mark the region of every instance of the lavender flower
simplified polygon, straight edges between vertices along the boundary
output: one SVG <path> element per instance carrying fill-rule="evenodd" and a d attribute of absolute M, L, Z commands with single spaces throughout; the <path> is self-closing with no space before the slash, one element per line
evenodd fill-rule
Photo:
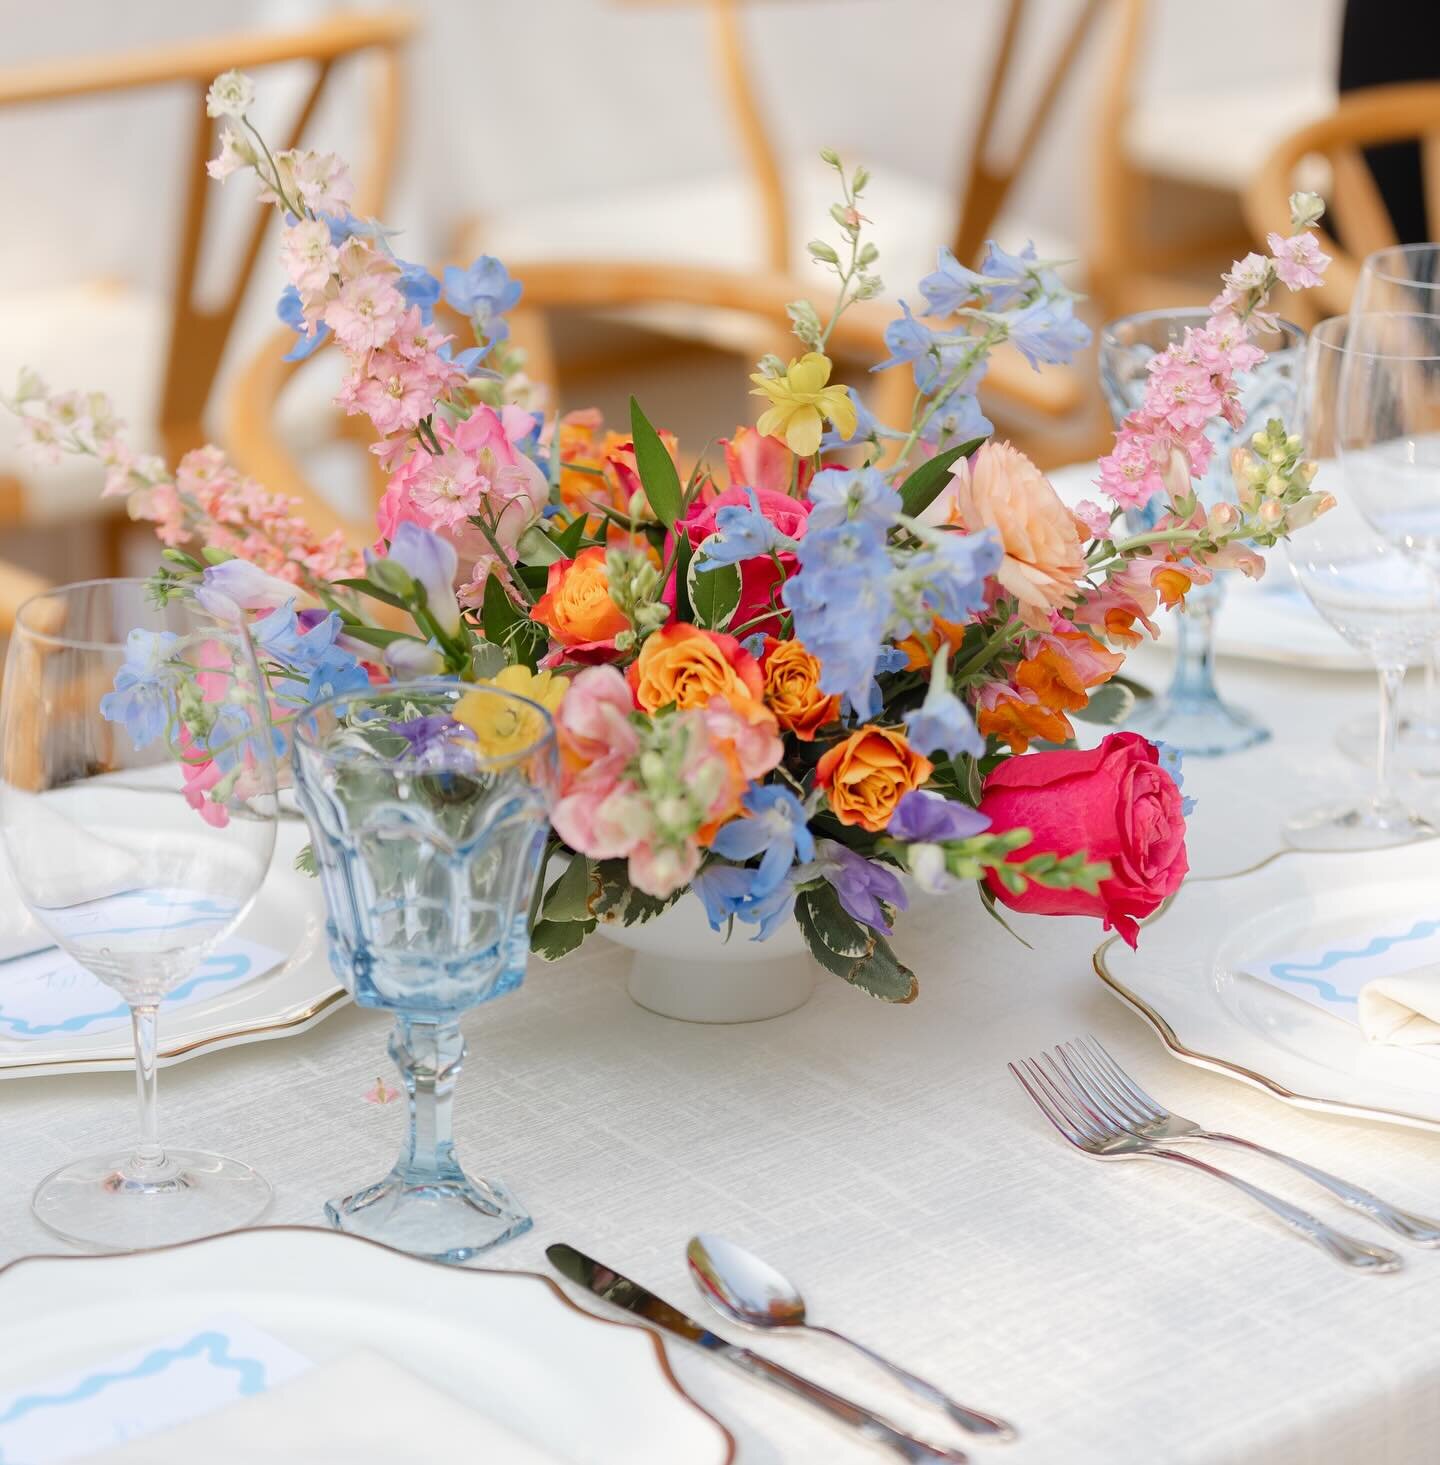
<path fill-rule="evenodd" d="M 891 837 L 909 842 L 941 843 L 968 839 L 983 832 L 990 827 L 991 819 L 967 805 L 924 790 L 914 790 L 902 796 L 885 830 Z"/>
<path fill-rule="evenodd" d="M 821 840 L 816 842 L 817 872 L 834 888 L 841 906 L 853 919 L 886 935 L 892 932 L 881 901 L 901 911 L 907 907 L 908 899 L 899 879 L 891 870 L 869 860 L 835 841 Z"/>

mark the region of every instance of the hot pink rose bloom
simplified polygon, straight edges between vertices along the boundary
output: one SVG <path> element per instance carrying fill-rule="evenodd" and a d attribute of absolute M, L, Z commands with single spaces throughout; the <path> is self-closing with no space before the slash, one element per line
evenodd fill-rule
<path fill-rule="evenodd" d="M 1085 568 L 1083 551 L 1075 520 L 1040 470 L 1022 453 L 1007 442 L 986 442 L 970 459 L 960 459 L 952 470 L 952 519 L 973 534 L 989 528 L 997 532 L 1005 553 L 996 578 L 1020 602 L 1022 616 L 1041 630 L 1048 625 L 1047 613 L 1072 601 Z"/>
<path fill-rule="evenodd" d="M 733 486 L 704 503 L 697 500 L 680 523 L 693 549 L 717 529 L 716 511 L 727 506 L 748 506 L 753 491 L 763 515 L 782 533 L 796 540 L 804 536 L 811 505 L 786 494 L 768 488 Z M 753 623 L 771 606 L 772 590 L 778 595 L 778 585 L 795 571 L 797 563 L 794 554 L 781 552 L 779 569 L 770 558 L 746 560 L 740 564 L 741 585 L 740 598 L 730 623 L 737 627 L 746 626 L 745 634 L 779 635 L 780 623 L 778 615 Z M 675 584 L 673 574 L 663 596 L 666 605 L 675 606 Z"/>
<path fill-rule="evenodd" d="M 1108 735 L 1096 749 L 1045 751 L 1007 759 L 987 777 L 978 811 L 990 819 L 993 833 L 1024 827 L 1031 831 L 1032 841 L 1010 856 L 1013 862 L 1047 851 L 1063 856 L 1083 849 L 1092 861 L 1108 861 L 1112 872 L 1093 895 L 1078 889 L 1054 890 L 1031 884 L 1019 895 L 1013 894 L 992 874 L 986 881 L 998 901 L 1020 912 L 1050 915 L 1094 915 L 1134 948 L 1138 937 L 1138 923 L 1178 889 L 1188 869 L 1181 795 L 1171 775 L 1160 767 L 1156 748 L 1138 734 L 1125 732 Z"/>

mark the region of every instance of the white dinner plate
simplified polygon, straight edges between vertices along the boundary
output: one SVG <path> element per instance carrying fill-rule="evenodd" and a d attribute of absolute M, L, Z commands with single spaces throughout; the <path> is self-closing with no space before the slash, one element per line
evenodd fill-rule
<path fill-rule="evenodd" d="M 161 1008 L 158 1063 L 165 1067 L 213 1049 L 292 1035 L 315 1025 L 349 999 L 330 970 L 324 936 L 324 903 L 319 881 L 294 870 L 294 858 L 310 837 L 303 821 L 283 817 L 278 823 L 272 865 L 256 901 L 234 935 L 283 951 L 286 960 L 266 973 L 223 990 L 213 997 L 171 1009 Z M 129 1069 L 134 1063 L 129 1023 L 99 1031 L 32 1038 L 0 1037 L 0 1078 Z M 0 924 L 18 910 L 18 897 L 11 888 L 0 900 Z"/>
<path fill-rule="evenodd" d="M 1440 906 L 1440 839 L 1385 850 L 1350 853 L 1283 852 L 1241 875 L 1189 880 L 1166 906 L 1142 928 L 1137 952 L 1113 937 L 1095 951 L 1095 971 L 1113 991 L 1152 1025 L 1169 1050 L 1184 1061 L 1232 1076 L 1298 1107 L 1440 1130 L 1440 1056 L 1366 1040 L 1358 1027 L 1245 973 L 1243 968 L 1299 951 L 1369 939 L 1392 918 Z"/>
<path fill-rule="evenodd" d="M 1328 624 L 1296 585 L 1281 550 L 1266 552 L 1267 572 L 1258 582 L 1232 572 L 1225 573 L 1226 593 L 1216 619 L 1216 654 L 1222 657 L 1276 663 L 1319 670 L 1373 671 L 1373 664 Z M 1085 462 L 1053 470 L 1047 476 L 1067 505 L 1087 498 L 1099 502 L 1103 498 L 1095 484 L 1097 465 Z M 1158 616 L 1161 646 L 1172 644 L 1175 638 L 1170 614 Z"/>
<path fill-rule="evenodd" d="M 221 1317 L 240 1317 L 320 1366 L 362 1349 L 385 1357 L 529 1442 L 577 1465 L 725 1465 L 733 1459 L 734 1439 L 675 1382 L 658 1337 L 639 1325 L 594 1316 L 571 1302 L 551 1280 L 535 1274 L 452 1267 L 416 1259 L 369 1241 L 311 1227 L 256 1228 L 165 1249 L 105 1257 L 32 1257 L 0 1270 L 0 1394 L 93 1368 L 102 1380 L 104 1364 Z M 423 1419 L 397 1421 L 397 1461 L 426 1459 Z"/>

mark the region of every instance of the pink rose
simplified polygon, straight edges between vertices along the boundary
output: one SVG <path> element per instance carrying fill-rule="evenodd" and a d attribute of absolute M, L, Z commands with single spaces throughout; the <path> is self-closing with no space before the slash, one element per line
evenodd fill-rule
<path fill-rule="evenodd" d="M 1133 947 L 1137 943 L 1138 923 L 1178 889 L 1188 869 L 1181 795 L 1172 777 L 1159 764 L 1157 749 L 1136 733 L 1122 732 L 1108 735 L 1097 748 L 1086 751 L 1045 751 L 1007 759 L 987 777 L 979 808 L 996 834 L 1019 827 L 1031 830 L 1032 841 L 1010 856 L 1013 862 L 1044 852 L 1066 855 L 1083 849 L 1092 861 L 1108 861 L 1112 872 L 1093 895 L 1078 889 L 1054 890 L 1031 884 L 1019 895 L 1011 894 L 992 874 L 986 881 L 998 901 L 1015 910 L 1036 915 L 1095 915 Z"/>
<path fill-rule="evenodd" d="M 804 536 L 811 505 L 784 493 L 761 487 L 732 486 L 704 503 L 696 500 L 681 523 L 693 550 L 717 529 L 716 512 L 729 505 L 748 506 L 753 492 L 764 516 L 782 533 L 796 540 Z M 794 573 L 797 563 L 794 555 L 784 551 L 779 554 L 780 568 L 770 558 L 745 560 L 740 566 L 741 584 L 740 599 L 729 624 L 745 628 L 745 637 L 755 633 L 778 636 L 781 624 L 778 615 L 755 622 L 771 605 L 772 595 L 781 581 Z M 664 591 L 665 604 L 675 606 L 674 575 Z"/>
<path fill-rule="evenodd" d="M 986 442 L 970 459 L 960 459 L 952 469 L 952 518 L 971 533 L 995 529 L 1005 553 L 996 578 L 1020 602 L 1022 616 L 1041 630 L 1048 624 L 1047 612 L 1073 601 L 1086 564 L 1075 520 L 1042 472 L 1022 453 L 1007 442 Z"/>

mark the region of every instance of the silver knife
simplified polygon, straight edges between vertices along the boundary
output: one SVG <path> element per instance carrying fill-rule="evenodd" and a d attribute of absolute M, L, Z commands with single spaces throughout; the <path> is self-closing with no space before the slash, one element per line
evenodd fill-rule
<path fill-rule="evenodd" d="M 639 1317 L 655 1327 L 701 1347 L 753 1377 L 764 1380 L 809 1403 L 869 1440 L 890 1450 L 912 1465 L 966 1465 L 968 1458 L 962 1451 L 924 1442 L 863 1407 L 743 1347 L 733 1345 L 632 1280 L 561 1242 L 547 1247 L 546 1256 L 561 1274 L 604 1300 Z"/>

